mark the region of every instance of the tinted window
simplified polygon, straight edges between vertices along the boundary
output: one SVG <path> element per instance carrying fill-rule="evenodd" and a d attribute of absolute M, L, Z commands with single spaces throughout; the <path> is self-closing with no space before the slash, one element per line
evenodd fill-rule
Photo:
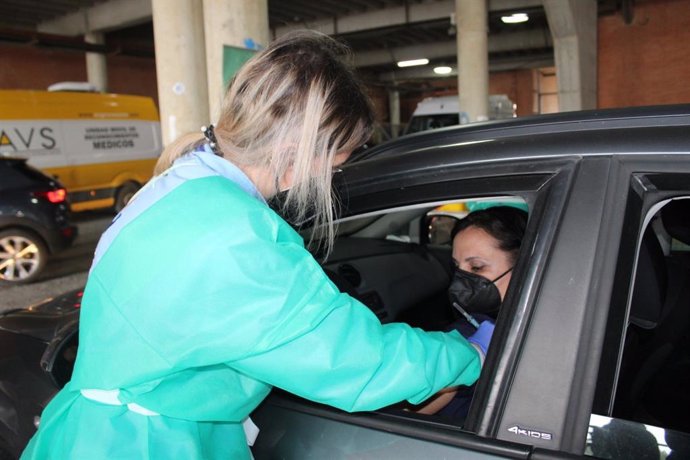
<path fill-rule="evenodd" d="M 690 452 L 690 435 L 645 424 L 602 416 L 593 416 L 588 433 L 585 454 L 604 459 L 646 459 L 650 460 L 675 459 L 682 459 L 689 458 Z"/>
<path fill-rule="evenodd" d="M 13 161 L 5 160 L 0 162 L 0 190 L 6 190 L 12 188 L 26 187 L 37 183 L 45 185 L 49 180 L 43 173 L 29 166 L 24 161 Z"/>
<path fill-rule="evenodd" d="M 590 424 L 589 453 L 604 458 L 664 458 L 673 451 L 673 458 L 686 458 L 690 450 L 690 431 L 690 394 L 687 390 L 690 386 L 690 254 L 687 250 L 690 240 L 690 199 L 678 198 L 653 207 L 639 240 L 636 267 L 629 306 L 629 315 L 615 390 L 612 418 L 604 420 L 594 414 Z M 634 447 L 636 453 L 632 455 L 629 449 Z"/>

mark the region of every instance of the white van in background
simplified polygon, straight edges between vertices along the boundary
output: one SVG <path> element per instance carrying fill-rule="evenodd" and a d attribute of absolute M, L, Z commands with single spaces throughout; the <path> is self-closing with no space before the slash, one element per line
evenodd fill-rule
<path fill-rule="evenodd" d="M 469 123 L 469 118 L 467 113 L 460 109 L 458 95 L 452 95 L 450 96 L 432 97 L 426 98 L 419 102 L 408 124 L 404 134 L 407 134 L 461 124 Z M 516 117 L 515 105 L 505 94 L 489 95 L 489 120 L 505 119 Z"/>
<path fill-rule="evenodd" d="M 159 116 L 154 102 L 151 98 L 137 96 L 67 91 L 0 90 L 0 156 L 27 158 L 29 164 L 57 178 L 66 188 L 73 211 L 109 208 L 121 209 L 136 191 L 151 178 L 155 163 L 162 149 Z"/>

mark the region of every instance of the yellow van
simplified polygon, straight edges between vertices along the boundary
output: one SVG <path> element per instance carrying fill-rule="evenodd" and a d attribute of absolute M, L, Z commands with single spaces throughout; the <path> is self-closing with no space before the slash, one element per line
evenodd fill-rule
<path fill-rule="evenodd" d="M 27 158 L 30 164 L 57 178 L 67 189 L 73 211 L 78 211 L 113 207 L 119 211 L 137 190 L 151 177 L 154 164 L 161 151 L 161 140 L 159 116 L 153 100 L 146 97 L 113 94 L 12 90 L 0 90 L 0 155 Z"/>

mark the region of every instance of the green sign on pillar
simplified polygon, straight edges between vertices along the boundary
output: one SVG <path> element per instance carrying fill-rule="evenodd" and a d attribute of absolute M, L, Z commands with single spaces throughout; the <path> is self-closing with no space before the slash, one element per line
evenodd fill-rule
<path fill-rule="evenodd" d="M 255 49 L 242 48 L 224 45 L 223 54 L 223 78 L 224 86 L 226 87 L 237 72 L 246 61 L 254 55 L 258 51 Z"/>

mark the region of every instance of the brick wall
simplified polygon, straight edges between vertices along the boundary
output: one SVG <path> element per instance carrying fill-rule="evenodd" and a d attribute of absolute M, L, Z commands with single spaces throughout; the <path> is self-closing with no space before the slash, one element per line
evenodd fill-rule
<path fill-rule="evenodd" d="M 25 89 L 44 90 L 53 83 L 64 81 L 87 81 L 86 73 L 85 54 L 80 51 L 59 50 L 32 46 L 0 43 L 0 89 Z M 144 58 L 114 55 L 107 57 L 109 91 L 119 93 L 149 96 L 157 102 L 157 88 L 155 62 L 153 58 Z"/>
<path fill-rule="evenodd" d="M 147 58 L 124 56 L 107 56 L 109 91 L 116 93 L 139 95 L 152 97 L 158 107 L 158 99 L 157 78 L 155 62 L 155 58 Z"/>
<path fill-rule="evenodd" d="M 634 19 L 631 25 L 626 25 L 621 15 L 604 16 L 599 19 L 598 36 L 598 104 L 599 108 L 679 103 L 690 103 L 690 24 L 690 0 L 637 0 L 634 7 Z"/>
<path fill-rule="evenodd" d="M 534 89 L 533 80 L 533 71 L 530 69 L 513 71 L 495 72 L 490 74 L 489 89 L 489 94 L 506 94 L 510 100 L 517 105 L 517 116 L 530 115 L 534 113 L 533 108 Z"/>
<path fill-rule="evenodd" d="M 50 84 L 62 81 L 86 81 L 85 57 L 84 53 L 36 47 L 35 46 L 0 43 L 0 89 L 28 89 L 45 90 Z"/>

